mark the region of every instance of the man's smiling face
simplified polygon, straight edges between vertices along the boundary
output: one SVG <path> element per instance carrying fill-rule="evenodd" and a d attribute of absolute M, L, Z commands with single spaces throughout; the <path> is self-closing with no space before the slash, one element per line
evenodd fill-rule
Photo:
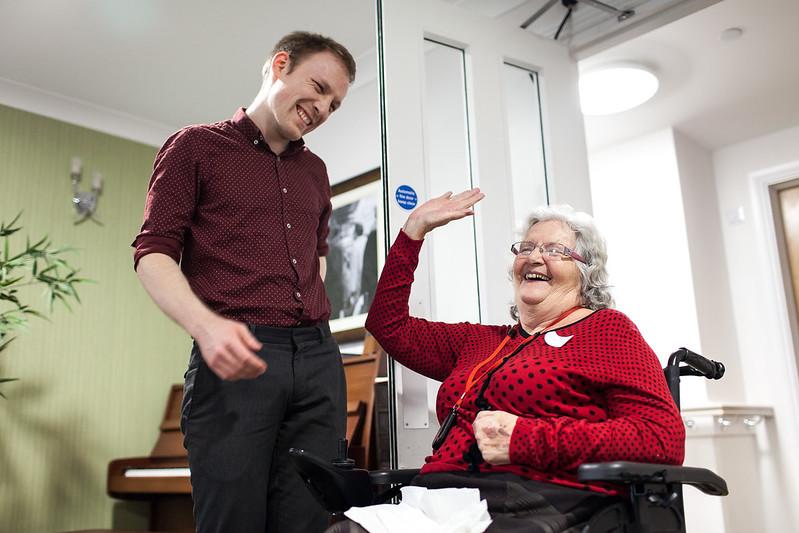
<path fill-rule="evenodd" d="M 324 51 L 309 55 L 296 63 L 291 63 L 286 52 L 279 52 L 273 59 L 270 75 L 274 78 L 269 94 L 268 100 L 271 111 L 271 118 L 268 130 L 269 136 L 275 136 L 273 140 L 286 142 L 298 140 L 324 123 L 333 111 L 337 109 L 346 95 L 349 87 L 348 73 L 342 61 L 330 52 Z"/>

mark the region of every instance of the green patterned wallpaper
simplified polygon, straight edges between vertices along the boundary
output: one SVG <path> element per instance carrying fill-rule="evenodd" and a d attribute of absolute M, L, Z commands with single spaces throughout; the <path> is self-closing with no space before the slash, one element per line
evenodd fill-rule
<path fill-rule="evenodd" d="M 49 322 L 33 319 L 29 330 L 21 333 L 0 358 L 0 375 L 20 377 L 20 381 L 2 386 L 8 400 L 0 400 L 0 531 L 31 533 L 114 527 L 143 528 L 146 524 L 144 505 L 114 502 L 105 492 L 107 462 L 118 457 L 148 455 L 156 438 L 170 384 L 181 382 L 190 346 L 189 337 L 160 313 L 141 288 L 132 268 L 132 242 L 141 222 L 144 197 L 155 152 L 151 147 L 0 105 L 0 219 L 8 221 L 22 209 L 24 229 L 18 239 L 48 234 L 56 244 L 77 247 L 70 261 L 97 284 L 82 286 L 83 304 L 72 309 L 58 308 Z M 69 168 L 71 157 L 80 156 L 84 164 L 84 190 L 95 169 L 103 174 L 105 181 L 97 215 L 104 225 L 74 225 Z M 32 300 L 45 306 L 37 291 Z"/>

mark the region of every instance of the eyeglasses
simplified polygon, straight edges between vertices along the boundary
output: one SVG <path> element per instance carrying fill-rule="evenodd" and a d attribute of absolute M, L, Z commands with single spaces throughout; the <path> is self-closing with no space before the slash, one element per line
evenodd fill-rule
<path fill-rule="evenodd" d="M 543 259 L 553 261 L 562 260 L 568 256 L 578 261 L 588 265 L 587 261 L 575 251 L 559 243 L 546 243 L 538 244 L 528 241 L 521 241 L 512 244 L 511 249 L 512 253 L 517 256 L 527 257 L 531 255 L 536 249 L 540 251 Z"/>

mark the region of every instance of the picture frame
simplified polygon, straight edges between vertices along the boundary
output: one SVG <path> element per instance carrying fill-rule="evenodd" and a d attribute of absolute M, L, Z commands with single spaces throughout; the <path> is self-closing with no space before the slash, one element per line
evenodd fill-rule
<path fill-rule="evenodd" d="M 331 305 L 330 328 L 338 343 L 363 341 L 366 333 L 364 326 L 367 313 L 372 300 L 385 255 L 385 238 L 383 234 L 383 208 L 380 169 L 376 168 L 332 186 L 332 210 L 329 223 L 327 266 L 325 285 Z"/>

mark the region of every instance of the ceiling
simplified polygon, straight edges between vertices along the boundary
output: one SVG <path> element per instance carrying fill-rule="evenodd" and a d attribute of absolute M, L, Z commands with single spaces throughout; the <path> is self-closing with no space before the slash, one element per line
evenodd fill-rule
<path fill-rule="evenodd" d="M 630 111 L 604 117 L 586 117 L 585 122 L 589 151 L 666 127 L 672 126 L 708 149 L 714 149 L 799 124 L 799 32 L 799 3 L 795 0 L 726 0 L 580 61 L 581 71 L 620 61 L 641 63 L 655 71 L 660 78 L 661 88 L 652 100 Z M 738 26 L 744 31 L 740 38 L 728 41 L 721 38 L 722 30 Z"/>
<path fill-rule="evenodd" d="M 577 2 L 573 7 L 572 13 L 566 21 L 568 9 L 562 0 L 444 0 L 469 10 L 505 22 L 512 27 L 527 24 L 526 31 L 551 39 L 558 33 L 558 29 L 564 24 L 557 41 L 567 46 L 575 57 L 585 57 L 606 48 L 651 30 L 656 27 L 688 15 L 721 0 L 573 0 L 567 3 Z M 633 10 L 634 15 L 620 21 L 617 15 L 594 5 L 603 4 L 619 11 Z"/>
<path fill-rule="evenodd" d="M 274 0 L 237 0 L 226 4 L 215 0 L 0 0 L 0 102 L 18 106 L 21 97 L 78 106 L 85 112 L 97 110 L 152 126 L 156 139 L 188 123 L 208 122 L 229 116 L 236 107 L 248 104 L 260 84 L 260 68 L 275 41 L 286 32 L 299 27 L 332 35 L 349 47 L 359 62 L 359 84 L 374 76 L 375 42 L 374 0 L 307 0 L 281 3 Z M 605 0 L 616 7 L 636 7 L 637 16 L 621 26 L 612 15 L 582 4 L 560 38 L 585 69 L 621 60 L 641 62 L 658 72 L 662 84 L 657 96 L 639 108 L 609 117 L 587 117 L 585 127 L 590 150 L 672 125 L 710 149 L 799 123 L 799 99 L 794 95 L 799 84 L 799 62 L 792 55 L 799 47 L 799 2 L 791 0 Z M 517 27 L 547 0 L 447 0 Z M 551 38 L 565 11 L 558 3 L 527 29 Z M 720 31 L 735 26 L 745 30 L 741 39 L 722 42 Z"/>
<path fill-rule="evenodd" d="M 374 0 L 303 0 L 299 2 L 248 0 L 222 2 L 215 0 L 0 0 L 0 81 L 7 85 L 20 84 L 48 95 L 88 104 L 163 126 L 166 131 L 172 131 L 186 124 L 215 121 L 230 116 L 237 107 L 248 105 L 261 85 L 261 68 L 275 42 L 284 34 L 295 29 L 316 31 L 333 36 L 346 45 L 357 60 L 363 53 L 373 62 L 375 42 Z"/>

